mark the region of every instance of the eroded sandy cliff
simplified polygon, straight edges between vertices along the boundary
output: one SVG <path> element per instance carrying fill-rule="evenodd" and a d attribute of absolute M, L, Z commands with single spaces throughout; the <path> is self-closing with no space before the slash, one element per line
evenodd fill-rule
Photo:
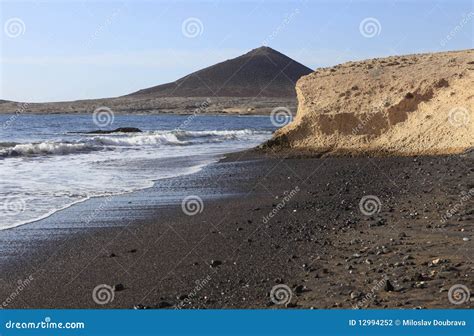
<path fill-rule="evenodd" d="M 272 147 L 301 149 L 324 152 L 394 154 L 408 155 L 419 154 L 440 154 L 459 153 L 474 146 L 473 127 L 474 95 L 474 50 L 389 57 L 356 62 L 350 62 L 333 67 L 320 69 L 309 75 L 303 77 L 297 82 L 298 112 L 293 122 L 278 131 L 268 145 Z"/>

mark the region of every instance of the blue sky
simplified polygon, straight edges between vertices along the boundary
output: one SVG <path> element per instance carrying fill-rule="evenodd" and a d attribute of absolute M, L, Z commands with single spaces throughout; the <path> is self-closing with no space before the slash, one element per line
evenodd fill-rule
<path fill-rule="evenodd" d="M 234 57 L 265 44 L 312 68 L 337 64 L 346 61 L 400 54 L 465 49 L 473 48 L 474 24 L 474 9 L 472 0 L 419 1 L 308 1 L 222 1 L 37 1 L 1 1 L 1 84 L 0 99 L 35 102 L 69 100 L 118 96 L 151 86 L 174 80 L 200 68 Z"/>

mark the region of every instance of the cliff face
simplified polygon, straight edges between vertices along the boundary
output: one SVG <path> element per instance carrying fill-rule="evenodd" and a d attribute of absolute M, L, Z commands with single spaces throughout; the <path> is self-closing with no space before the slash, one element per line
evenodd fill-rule
<path fill-rule="evenodd" d="M 426 154 L 445 154 L 462 152 L 474 146 L 473 125 L 474 97 L 474 49 L 465 51 L 399 56 L 355 62 L 350 62 L 330 68 L 319 69 L 312 74 L 302 77 L 297 83 L 298 111 L 296 117 L 292 123 L 277 131 L 268 145 L 275 147 L 285 147 L 325 152 L 393 154 L 407 155 Z"/>

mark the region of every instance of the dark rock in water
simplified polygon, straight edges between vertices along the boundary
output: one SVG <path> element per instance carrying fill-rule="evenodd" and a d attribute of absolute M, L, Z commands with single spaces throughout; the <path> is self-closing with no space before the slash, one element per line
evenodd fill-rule
<path fill-rule="evenodd" d="M 112 130 L 97 130 L 86 132 L 69 132 L 72 133 L 91 134 L 104 134 L 123 133 L 140 133 L 142 132 L 140 129 L 132 127 L 121 127 L 123 128 L 119 128 Z"/>

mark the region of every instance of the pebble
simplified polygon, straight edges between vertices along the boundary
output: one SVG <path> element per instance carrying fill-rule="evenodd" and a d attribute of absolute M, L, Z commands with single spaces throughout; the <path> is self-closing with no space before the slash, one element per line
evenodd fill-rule
<path fill-rule="evenodd" d="M 393 286 L 389 280 L 386 280 L 386 282 L 384 288 L 385 291 L 390 292 L 395 290 L 394 286 Z"/>
<path fill-rule="evenodd" d="M 115 284 L 113 288 L 115 292 L 121 291 L 125 289 L 124 285 L 122 284 Z"/>
<path fill-rule="evenodd" d="M 218 260 L 211 260 L 210 267 L 214 267 L 213 268 L 218 266 L 222 264 L 222 262 Z"/>
<path fill-rule="evenodd" d="M 157 308 L 167 308 L 172 306 L 173 305 L 166 301 L 161 301 L 157 304 Z"/>
<path fill-rule="evenodd" d="M 360 295 L 360 293 L 356 292 L 351 292 L 350 297 L 352 298 L 350 299 L 355 299 L 359 297 Z"/>

